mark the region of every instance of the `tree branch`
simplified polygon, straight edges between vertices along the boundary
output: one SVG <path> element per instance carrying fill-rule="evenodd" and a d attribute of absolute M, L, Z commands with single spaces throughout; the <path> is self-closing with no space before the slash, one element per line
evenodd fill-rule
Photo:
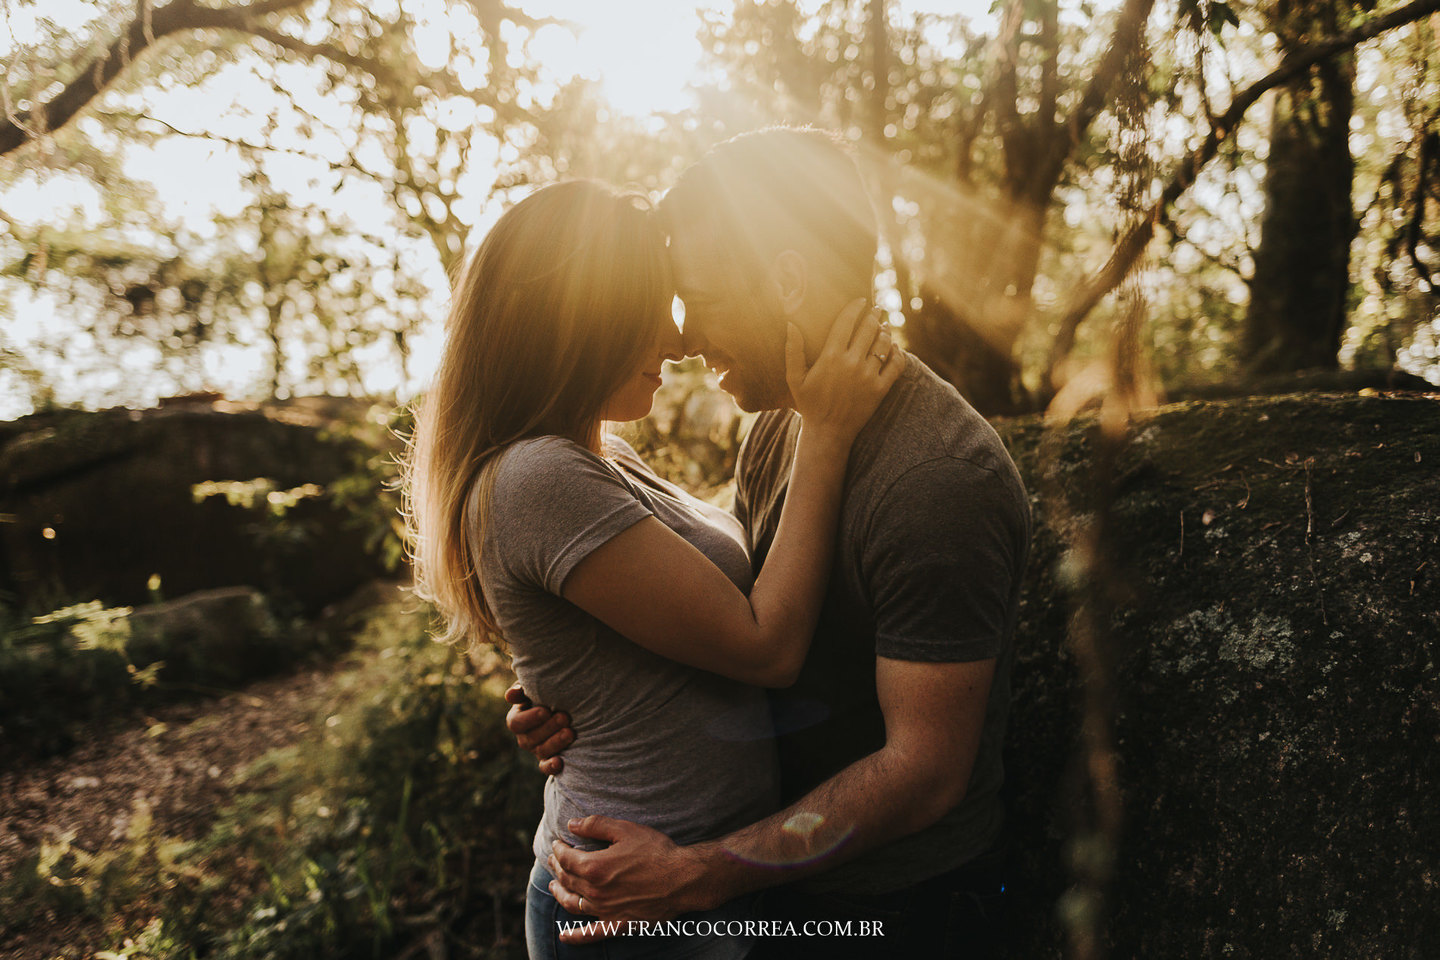
<path fill-rule="evenodd" d="M 1110 41 L 1079 103 L 1066 121 L 1058 126 L 1052 118 L 1041 118 L 1044 122 L 1035 132 L 1033 155 L 1030 160 L 1026 193 L 1032 202 L 1048 203 L 1061 176 L 1066 160 L 1110 99 L 1109 94 L 1127 59 L 1137 47 L 1154 5 L 1154 0 L 1127 0 L 1120 12 Z"/>
<path fill-rule="evenodd" d="M 139 3 L 136 15 L 107 50 L 89 64 L 53 99 L 23 114 L 9 115 L 0 120 L 0 156 L 9 155 L 30 141 L 62 127 L 95 98 L 142 52 L 162 39 L 176 33 L 207 29 L 248 29 L 256 18 L 300 6 L 306 0 L 260 0 L 244 6 L 217 8 L 198 5 L 194 0 L 174 0 L 169 5 L 152 10 L 149 3 Z"/>
<path fill-rule="evenodd" d="M 394 80 L 394 72 L 384 64 L 371 58 L 356 54 L 330 43 L 312 43 L 300 40 L 275 29 L 257 26 L 246 31 L 254 36 L 283 49 L 313 59 L 325 59 L 337 64 L 371 74 L 378 80 L 390 82 Z"/>
<path fill-rule="evenodd" d="M 1057 123 L 1056 114 L 1060 88 L 1059 65 L 1059 2 L 1044 3 L 1041 19 L 1041 28 L 1037 43 L 1041 51 L 1041 83 L 1038 114 L 1036 126 L 1037 136 L 1050 137 Z"/>
<path fill-rule="evenodd" d="M 1415 184 L 1411 196 L 1411 219 L 1406 232 L 1406 249 L 1413 267 L 1419 277 L 1424 280 L 1428 292 L 1435 292 L 1435 282 L 1427 266 L 1420 258 L 1418 248 L 1422 237 L 1425 218 L 1427 178 L 1433 161 L 1440 168 L 1440 156 L 1432 157 L 1430 152 L 1440 144 L 1440 139 L 1430 133 L 1427 120 L 1422 126 L 1420 131 Z"/>
<path fill-rule="evenodd" d="M 1159 198 L 1145 216 L 1130 227 L 1117 243 L 1106 263 L 1072 300 L 1061 319 L 1059 332 L 1051 348 L 1047 369 L 1053 370 L 1069 353 L 1074 344 L 1079 325 L 1104 297 L 1123 281 L 1153 237 L 1155 225 L 1162 215 L 1194 181 L 1200 169 L 1216 156 L 1220 145 L 1232 134 L 1247 111 L 1265 93 L 1295 78 L 1316 64 L 1396 27 L 1412 22 L 1440 10 L 1440 0 L 1417 0 L 1411 3 L 1367 22 L 1354 30 L 1335 38 L 1296 48 L 1277 68 L 1236 95 L 1230 106 L 1212 127 L 1204 143 L 1184 160 L 1168 182 Z"/>
<path fill-rule="evenodd" d="M 1119 15 L 1109 46 L 1093 74 L 1082 98 L 1067 123 L 1069 131 L 1068 142 L 1059 142 L 1056 148 L 1066 154 L 1075 146 L 1108 102 L 1110 91 L 1142 34 L 1155 0 L 1127 0 Z"/>
<path fill-rule="evenodd" d="M 282 147 L 201 131 L 191 131 L 180 128 L 158 117 L 145 113 L 107 113 L 102 114 L 107 118 L 128 120 L 132 122 L 147 121 L 167 128 L 172 135 L 224 144 L 242 149 L 268 153 L 276 153 L 308 159 L 324 164 L 333 172 L 354 172 L 387 188 L 393 184 L 393 178 L 367 168 L 355 156 L 353 152 L 347 152 L 347 160 L 339 161 L 314 152 Z"/>
<path fill-rule="evenodd" d="M 992 102 L 997 123 L 997 132 L 1004 148 L 1004 155 L 1011 181 L 1018 179 L 1021 173 L 1014 169 L 1023 151 L 1023 140 L 1018 112 L 1018 98 L 1019 94 L 1018 71 L 1020 30 L 1025 18 L 1023 0 L 1013 0 L 1005 9 L 995 43 L 998 57 L 994 87 L 996 92 Z"/>

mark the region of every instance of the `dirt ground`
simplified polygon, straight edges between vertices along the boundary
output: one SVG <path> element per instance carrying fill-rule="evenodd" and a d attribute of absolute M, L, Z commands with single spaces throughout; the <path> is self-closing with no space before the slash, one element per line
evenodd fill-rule
<path fill-rule="evenodd" d="M 67 840 L 75 847 L 93 854 L 124 841 L 133 818 L 148 809 L 154 833 L 187 840 L 201 837 L 235 790 L 236 774 L 271 749 L 295 744 L 335 699 L 338 675 L 355 667 L 354 658 L 270 679 L 217 699 L 172 705 L 107 732 L 65 754 L 20 769 L 0 771 L 0 877 L 8 877 L 17 864 L 38 851 L 43 843 Z M 50 960 L 55 957 L 90 957 L 103 931 L 97 923 L 51 918 L 37 917 L 16 933 L 0 932 L 0 955 L 12 960 Z"/>

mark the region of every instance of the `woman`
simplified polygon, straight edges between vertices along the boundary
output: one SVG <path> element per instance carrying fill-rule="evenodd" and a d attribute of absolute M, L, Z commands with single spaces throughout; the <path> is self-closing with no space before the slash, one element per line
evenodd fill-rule
<path fill-rule="evenodd" d="M 569 713 L 587 735 L 568 752 L 564 772 L 548 781 L 527 905 L 527 935 L 532 957 L 565 956 L 578 949 L 557 943 L 555 921 L 569 918 L 550 897 L 543 862 L 556 838 L 581 845 L 564 827 L 569 818 L 596 813 L 647 823 L 685 844 L 718 835 L 772 813 L 777 801 L 768 712 L 759 686 L 791 683 L 809 645 L 829 564 L 844 468 L 851 442 L 900 372 L 881 324 L 856 306 L 838 320 L 822 354 L 808 372 L 798 331 L 787 341 L 787 380 L 803 425 L 784 514 L 765 567 L 753 581 L 743 533 L 736 520 L 657 477 L 625 443 L 603 433 L 603 421 L 635 420 L 649 413 L 663 363 L 683 357 L 680 335 L 669 316 L 673 296 L 663 238 L 646 209 L 596 183 L 571 182 L 542 188 L 502 216 L 475 255 L 455 293 L 440 368 L 419 412 L 408 466 L 418 588 L 443 612 L 446 640 L 504 638 L 526 692 Z M 749 949 L 743 938 L 699 937 L 687 943 L 659 938 L 609 942 L 606 956 L 740 957 Z M 732 903 L 708 919 L 741 918 L 747 905 Z"/>

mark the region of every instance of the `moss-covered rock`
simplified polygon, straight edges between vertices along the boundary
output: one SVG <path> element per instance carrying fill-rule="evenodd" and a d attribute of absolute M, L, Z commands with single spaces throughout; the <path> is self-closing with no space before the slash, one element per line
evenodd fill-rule
<path fill-rule="evenodd" d="M 155 599 L 157 589 L 167 598 L 215 587 L 251 585 L 274 599 L 313 613 L 386 572 L 351 511 L 337 506 L 330 487 L 355 473 L 371 451 L 306 405 L 238 410 L 206 403 L 176 405 L 155 410 L 55 411 L 0 425 L 0 565 L 0 599 L 38 612 L 77 600 L 98 599 L 109 605 L 135 605 Z M 358 421 L 365 408 L 347 411 Z"/>
<path fill-rule="evenodd" d="M 1349 396 L 1263 398 L 1166 406 L 1142 418 L 1117 463 L 1112 546 L 1121 564 L 1124 600 L 1113 617 L 1124 828 L 1104 931 L 1117 957 L 1426 956 L 1440 940 L 1440 818 L 1433 799 L 1440 773 L 1440 405 L 1435 399 Z M 1065 770 L 1076 753 L 1079 686 L 1065 639 L 1074 569 L 1040 499 L 1046 469 L 1075 505 L 1065 524 L 1092 523 L 1090 425 L 1068 428 L 1053 466 L 1041 464 L 1041 424 L 1028 418 L 998 425 L 1029 483 L 1040 522 L 1023 609 L 1009 760 L 1013 830 L 1020 859 L 1016 957 L 1059 956 L 1064 937 L 1055 904 L 1071 880 L 1066 861 L 1075 797 L 1066 795 Z"/>

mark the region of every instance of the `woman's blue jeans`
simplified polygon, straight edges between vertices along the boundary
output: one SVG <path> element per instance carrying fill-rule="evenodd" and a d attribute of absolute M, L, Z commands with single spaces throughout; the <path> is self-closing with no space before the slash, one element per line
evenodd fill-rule
<path fill-rule="evenodd" d="M 548 886 L 553 877 L 543 864 L 537 860 L 530 876 L 526 900 L 526 937 L 530 960 L 742 960 L 750 951 L 754 939 L 743 934 L 745 922 L 756 920 L 753 897 L 741 898 L 714 910 L 684 915 L 678 921 L 688 921 L 685 928 L 697 931 L 689 935 L 663 936 L 621 935 L 590 944 L 572 945 L 559 942 L 558 935 L 562 925 L 573 923 L 579 926 L 591 918 L 570 913 L 549 893 Z M 715 935 L 712 931 L 717 926 L 723 931 L 735 931 Z"/>

